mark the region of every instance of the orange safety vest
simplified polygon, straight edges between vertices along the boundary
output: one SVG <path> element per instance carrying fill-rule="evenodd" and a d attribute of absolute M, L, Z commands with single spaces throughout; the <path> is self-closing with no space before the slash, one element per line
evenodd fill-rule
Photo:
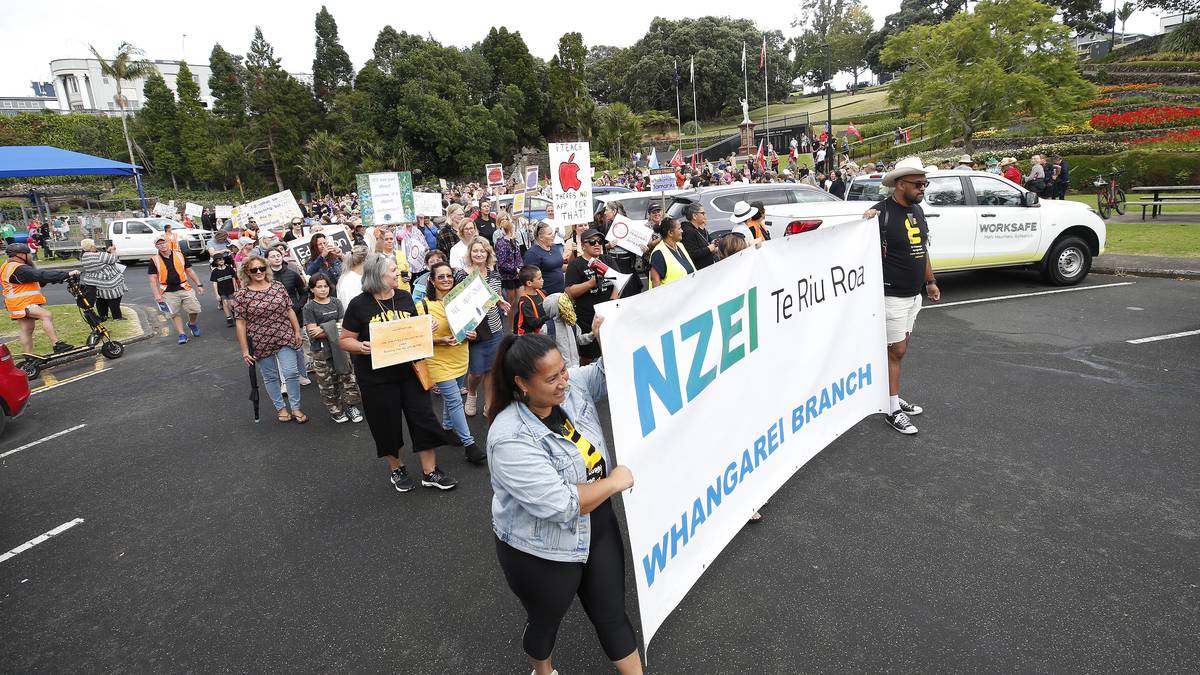
<path fill-rule="evenodd" d="M 181 285 L 184 290 L 192 290 L 186 276 L 183 255 L 177 251 L 172 251 L 171 255 L 174 268 L 181 281 Z M 168 269 L 163 263 L 163 259 L 161 254 L 157 254 L 151 259 L 156 267 L 159 282 L 160 292 L 165 292 L 167 285 L 167 275 Z"/>
<path fill-rule="evenodd" d="M 10 281 L 13 274 L 23 264 L 17 261 L 9 260 L 0 269 L 0 286 L 4 296 L 6 308 L 9 312 L 12 319 L 26 318 L 26 307 L 35 304 L 43 304 L 47 301 L 41 291 L 41 286 L 38 282 L 26 283 L 14 283 Z"/>
<path fill-rule="evenodd" d="M 546 294 L 540 289 L 534 289 L 538 296 L 536 299 L 534 297 L 526 295 L 519 298 L 517 311 L 514 318 L 514 334 L 519 335 L 523 335 L 527 334 L 525 329 L 523 313 L 520 310 L 521 300 L 529 299 L 532 305 L 534 312 L 534 318 L 540 318 L 542 313 L 542 301 L 546 298 Z"/>

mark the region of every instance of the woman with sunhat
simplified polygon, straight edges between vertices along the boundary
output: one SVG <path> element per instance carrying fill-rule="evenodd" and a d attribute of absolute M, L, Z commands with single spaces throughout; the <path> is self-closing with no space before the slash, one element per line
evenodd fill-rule
<path fill-rule="evenodd" d="M 738 201 L 734 206 L 733 216 L 729 219 L 734 225 L 743 224 L 750 234 L 749 240 L 762 242 L 770 239 L 770 235 L 766 227 L 765 216 L 765 205 L 761 202 L 748 203 L 745 201 Z"/>

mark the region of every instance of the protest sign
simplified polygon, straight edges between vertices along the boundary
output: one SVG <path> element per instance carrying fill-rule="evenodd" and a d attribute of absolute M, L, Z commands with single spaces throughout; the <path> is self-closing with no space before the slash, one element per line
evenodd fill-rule
<path fill-rule="evenodd" d="M 592 168 L 590 162 L 589 143 L 582 142 L 574 143 L 555 143 L 549 144 L 552 190 L 556 221 L 564 226 L 591 222 L 593 216 L 592 207 Z"/>
<path fill-rule="evenodd" d="M 155 204 L 153 211 L 156 216 L 171 218 L 176 216 L 176 210 L 172 204 L 166 203 L 160 201 Z"/>
<path fill-rule="evenodd" d="M 447 181 L 443 178 L 438 178 L 440 190 L 445 193 L 448 189 Z"/>
<path fill-rule="evenodd" d="M 418 216 L 428 216 L 435 217 L 443 215 L 442 198 L 440 194 L 436 193 L 430 193 L 414 192 L 413 196 L 415 212 Z"/>
<path fill-rule="evenodd" d="M 349 233 L 344 227 L 336 226 L 326 226 L 321 232 L 344 253 L 350 253 L 352 239 Z M 306 268 L 311 261 L 310 248 L 311 237 L 302 237 L 286 242 L 289 249 L 299 262 L 302 268 Z"/>
<path fill-rule="evenodd" d="M 292 218 L 303 217 L 291 190 L 284 191 L 241 205 L 236 209 L 235 222 L 239 228 L 244 228 L 250 218 L 254 218 L 261 232 L 275 228 L 288 228 Z"/>
<path fill-rule="evenodd" d="M 512 210 L 510 215 L 516 215 L 524 212 L 526 207 L 526 195 L 523 191 L 515 194 L 513 198 L 511 208 Z"/>
<path fill-rule="evenodd" d="M 380 172 L 382 173 L 358 174 L 356 178 L 360 212 L 363 224 L 368 228 L 389 223 L 414 222 L 415 217 L 414 197 L 411 172 Z"/>
<path fill-rule="evenodd" d="M 446 317 L 451 331 L 460 342 L 466 340 L 466 333 L 473 330 L 484 318 L 487 313 L 500 299 L 476 270 L 447 293 L 443 300 Z"/>
<path fill-rule="evenodd" d="M 232 218 L 233 207 L 230 205 L 218 205 L 214 207 L 214 214 L 217 219 L 228 219 Z"/>
<path fill-rule="evenodd" d="M 538 178 L 539 170 L 537 166 L 526 167 L 525 186 L 526 190 L 536 190 L 538 183 Z"/>
<path fill-rule="evenodd" d="M 185 202 L 185 215 L 195 218 L 201 217 L 203 210 L 202 205 L 190 202 Z"/>
<path fill-rule="evenodd" d="M 664 169 L 655 169 L 651 170 L 650 181 L 650 191 L 656 192 L 673 190 L 677 189 L 677 185 L 673 169 L 668 168 Z"/>
<path fill-rule="evenodd" d="M 416 316 L 408 318 L 369 324 L 369 337 L 371 344 L 371 356 L 372 370 L 434 356 L 430 316 Z"/>
<path fill-rule="evenodd" d="M 642 223 L 634 222 L 623 216 L 617 215 L 611 224 L 607 236 L 607 240 L 637 256 L 641 256 L 644 252 L 643 247 L 647 246 L 653 234 L 651 228 Z"/>
<path fill-rule="evenodd" d="M 632 471 L 636 485 L 624 498 L 642 627 L 647 644 L 699 577 L 760 506 L 815 454 L 867 415 L 886 411 L 889 402 L 882 278 L 877 222 L 865 220 L 767 242 L 649 293 L 597 305 L 597 313 L 605 318 L 602 331 L 608 391 L 622 394 L 609 397 L 617 460 Z"/>
<path fill-rule="evenodd" d="M 502 185 L 504 181 L 503 174 L 502 164 L 497 163 L 485 165 L 486 184 L 490 187 L 493 186 Z"/>

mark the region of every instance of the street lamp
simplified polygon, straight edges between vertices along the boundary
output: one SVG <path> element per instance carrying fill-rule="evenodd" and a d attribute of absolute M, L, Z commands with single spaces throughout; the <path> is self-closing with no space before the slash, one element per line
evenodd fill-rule
<path fill-rule="evenodd" d="M 825 52 L 824 87 L 825 87 L 827 102 L 827 111 L 826 132 L 830 142 L 833 138 L 831 116 L 831 112 L 832 108 L 831 103 L 832 90 L 831 69 L 831 48 L 830 44 L 826 42 L 822 42 L 820 46 Z"/>

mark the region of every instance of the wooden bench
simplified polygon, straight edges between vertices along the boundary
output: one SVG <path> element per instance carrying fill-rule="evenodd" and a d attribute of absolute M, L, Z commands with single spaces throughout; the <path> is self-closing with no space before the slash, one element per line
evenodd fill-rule
<path fill-rule="evenodd" d="M 1200 205 L 1200 200 L 1191 198 L 1173 197 L 1175 198 L 1144 201 L 1131 204 L 1134 206 L 1140 206 L 1142 210 L 1141 220 L 1145 221 L 1147 208 L 1152 208 L 1152 218 L 1156 218 L 1161 211 L 1161 207 L 1165 205 Z"/>
<path fill-rule="evenodd" d="M 48 256 L 64 260 L 72 257 L 77 258 L 81 257 L 82 249 L 80 244 L 82 240 L 49 240 L 43 243 Z"/>

